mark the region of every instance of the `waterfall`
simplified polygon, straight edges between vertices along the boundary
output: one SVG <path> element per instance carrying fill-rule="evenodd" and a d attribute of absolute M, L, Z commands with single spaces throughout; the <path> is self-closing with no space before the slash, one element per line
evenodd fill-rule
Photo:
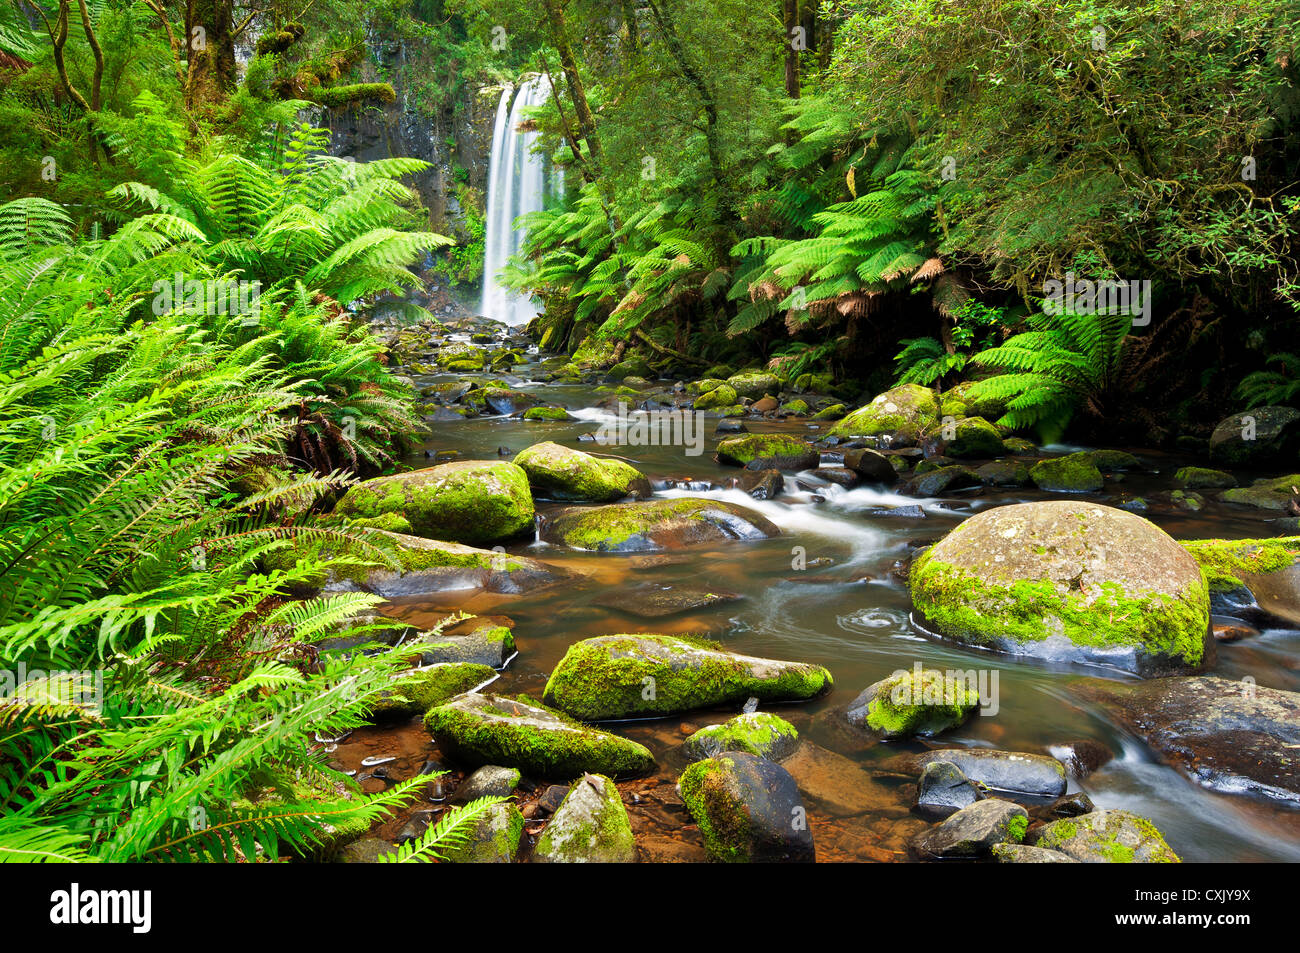
<path fill-rule="evenodd" d="M 501 287 L 495 277 L 509 257 L 520 251 L 525 235 L 514 227 L 514 220 L 521 215 L 542 209 L 548 181 L 544 157 L 530 153 L 539 133 L 517 131 L 524 109 L 544 104 L 551 91 L 545 77 L 535 76 L 525 80 L 516 91 L 509 86 L 503 91 L 496 114 L 489 168 L 483 290 L 481 313 L 512 326 L 524 324 L 537 314 L 537 309 L 531 300 Z"/>

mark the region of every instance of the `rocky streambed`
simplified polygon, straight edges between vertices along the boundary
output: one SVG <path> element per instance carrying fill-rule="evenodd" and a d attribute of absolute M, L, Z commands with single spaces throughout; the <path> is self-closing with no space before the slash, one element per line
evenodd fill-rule
<path fill-rule="evenodd" d="M 432 431 L 407 472 L 350 489 L 336 511 L 381 536 L 396 558 L 390 565 L 344 569 L 321 585 L 378 592 L 420 645 L 419 666 L 397 681 L 369 727 L 324 743 L 331 764 L 368 792 L 428 774 L 420 802 L 387 823 L 334 844 L 336 860 L 365 861 L 420 833 L 452 806 L 485 794 L 510 795 L 485 816 L 453 861 L 938 861 L 1029 863 L 1300 860 L 1300 550 L 1287 460 L 1297 460 L 1286 413 L 1263 415 L 1249 442 L 1227 425 L 1173 454 L 1142 448 L 1037 447 L 990 424 L 1002 411 L 922 388 L 897 388 L 856 409 L 829 381 L 712 368 L 695 380 L 664 380 L 642 359 L 546 355 L 519 333 L 477 318 L 449 329 L 394 332 L 392 350 L 423 401 Z M 357 640 L 326 640 L 323 651 L 360 651 Z"/>

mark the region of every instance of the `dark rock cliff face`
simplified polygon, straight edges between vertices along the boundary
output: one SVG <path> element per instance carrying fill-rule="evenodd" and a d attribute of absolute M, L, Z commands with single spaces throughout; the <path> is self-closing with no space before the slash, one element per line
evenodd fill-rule
<path fill-rule="evenodd" d="M 432 167 L 412 180 L 430 214 L 430 228 L 460 238 L 465 238 L 463 201 L 475 202 L 479 214 L 483 213 L 495 114 L 502 87 L 470 83 L 456 99 L 431 106 L 421 100 L 425 98 L 403 80 L 404 75 L 420 72 L 419 54 L 408 50 L 405 44 L 391 43 L 376 51 L 396 92 L 396 102 L 322 110 L 320 124 L 332 131 L 331 153 L 366 161 L 399 156 L 417 158 L 432 163 Z"/>

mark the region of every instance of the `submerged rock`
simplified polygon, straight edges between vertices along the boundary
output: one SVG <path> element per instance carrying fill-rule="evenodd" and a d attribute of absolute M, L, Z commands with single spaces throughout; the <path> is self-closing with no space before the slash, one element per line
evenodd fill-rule
<path fill-rule="evenodd" d="M 642 503 L 615 504 L 598 508 L 571 508 L 560 511 L 543 521 L 540 537 L 545 541 L 587 551 L 616 552 L 645 552 L 679 548 L 695 544 L 771 538 L 781 535 L 779 528 L 759 514 L 732 503 L 697 498 L 657 499 Z"/>
<path fill-rule="evenodd" d="M 1300 694 L 1216 677 L 1180 677 L 1140 683 L 1128 683 L 1088 678 L 1070 684 L 1072 694 L 1101 705 L 1118 723 L 1138 735 L 1185 775 L 1209 788 L 1226 793 L 1248 793 L 1300 806 Z"/>
<path fill-rule="evenodd" d="M 1076 859 L 1058 851 L 1029 846 L 1021 844 L 1010 844 L 1005 843 L 994 845 L 991 851 L 993 858 L 1000 863 L 1031 864 L 1054 863 L 1080 863 Z"/>
<path fill-rule="evenodd" d="M 1300 499 L 1300 474 L 1292 474 L 1272 479 L 1264 479 L 1258 480 L 1248 487 L 1241 487 L 1225 490 L 1219 497 L 1221 501 L 1251 506 L 1263 509 L 1291 511 Z"/>
<path fill-rule="evenodd" d="M 831 687 L 831 674 L 821 666 L 740 655 L 682 637 L 645 634 L 618 634 L 584 640 L 571 646 L 550 676 L 542 698 L 548 703 L 578 718 L 595 721 L 636 716 L 676 714 L 698 708 L 742 702 L 751 697 L 770 702 L 812 699 Z"/>
<path fill-rule="evenodd" d="M 724 439 L 717 445 L 717 459 L 720 463 L 744 466 L 750 469 L 804 470 L 817 467 L 819 460 L 818 451 L 797 437 L 781 434 L 761 434 L 749 433 Z"/>
<path fill-rule="evenodd" d="M 924 832 L 913 842 L 914 849 L 924 859 L 976 858 L 988 855 L 995 845 L 1003 843 L 1020 843 L 1028 827 L 1028 813 L 1019 805 L 1001 799 L 987 799 L 962 808 L 937 827 Z"/>
<path fill-rule="evenodd" d="M 888 437 L 890 445 L 898 446 L 915 445 L 924 433 L 938 425 L 939 407 L 932 390 L 920 385 L 904 384 L 876 396 L 869 404 L 852 412 L 829 431 L 829 435 L 843 438 Z"/>
<path fill-rule="evenodd" d="M 923 771 L 926 766 L 937 761 L 946 761 L 953 764 L 969 779 L 997 791 L 1034 797 L 1057 798 L 1065 792 L 1067 785 L 1065 768 L 1057 759 L 1045 755 L 980 748 L 954 749 L 935 749 L 916 757 L 913 762 L 915 769 Z"/>
<path fill-rule="evenodd" d="M 1237 486 L 1237 480 L 1229 473 L 1219 470 L 1197 467 L 1184 467 L 1176 471 L 1174 478 L 1176 483 L 1183 487 L 1190 489 L 1211 489 L 1229 488 Z"/>
<path fill-rule="evenodd" d="M 634 493 L 644 497 L 650 496 L 652 491 L 648 480 L 634 467 L 620 460 L 599 458 L 579 450 L 566 448 L 550 441 L 531 446 L 517 454 L 513 462 L 526 473 L 530 486 L 542 498 L 562 501 L 602 503 L 615 501 Z"/>
<path fill-rule="evenodd" d="M 776 763 L 754 755 L 736 752 L 694 762 L 681 776 L 678 787 L 683 801 L 699 826 L 710 854 L 714 859 L 727 862 L 814 862 L 816 853 L 797 785 L 789 773 Z"/>
<path fill-rule="evenodd" d="M 1159 831 L 1147 820 L 1122 810 L 1107 810 L 1053 822 L 1040 829 L 1034 846 L 1041 849 L 1058 851 L 1083 863 L 1180 863 L 1180 859 L 1170 848 Z"/>
<path fill-rule="evenodd" d="M 514 767 L 541 777 L 570 778 L 588 771 L 616 777 L 640 774 L 654 768 L 654 758 L 648 749 L 627 739 L 583 725 L 568 716 L 537 703 L 490 694 L 466 694 L 427 711 L 423 724 L 445 753 L 457 760 L 472 765 L 493 764 Z"/>
<path fill-rule="evenodd" d="M 558 809 L 538 840 L 533 856 L 534 863 L 630 863 L 636 860 L 635 840 L 625 806 L 613 781 L 601 775 L 586 774 L 572 785 Z"/>
<path fill-rule="evenodd" d="M 1183 544 L 1203 570 L 1218 612 L 1220 602 L 1227 602 L 1230 614 L 1248 616 L 1252 622 L 1279 622 L 1289 627 L 1300 627 L 1300 537 L 1290 536 L 1270 539 L 1212 540 L 1187 541 Z"/>
<path fill-rule="evenodd" d="M 659 618 L 701 609 L 738 600 L 743 597 L 737 593 L 720 590 L 713 591 L 683 586 L 669 586 L 653 583 L 617 590 L 594 599 L 593 604 L 615 609 L 643 618 Z"/>
<path fill-rule="evenodd" d="M 997 507 L 972 516 L 914 562 L 910 574 L 911 598 L 923 626 L 942 635 L 1011 654 L 1113 665 L 1144 676 L 1201 670 L 1215 658 L 1209 624 L 1209 596 L 1195 558 L 1159 528 L 1141 517 L 1102 505 L 1082 502 L 1049 501 Z"/>
<path fill-rule="evenodd" d="M 848 706 L 846 716 L 850 724 L 872 730 L 887 738 L 928 737 L 961 725 L 978 709 L 980 702 L 979 692 L 966 682 L 936 670 L 916 669 L 898 672 L 868 687 Z"/>
<path fill-rule="evenodd" d="M 458 461 L 402 474 L 374 478 L 349 488 L 334 510 L 340 515 L 355 518 L 374 518 L 395 512 L 406 518 L 414 535 L 469 544 L 492 543 L 512 539 L 533 529 L 534 507 L 525 472 L 513 464 L 500 461 Z"/>
<path fill-rule="evenodd" d="M 682 745 L 686 755 L 693 760 L 700 760 L 730 751 L 745 752 L 779 762 L 789 756 L 799 744 L 799 735 L 794 726 L 775 715 L 763 712 L 742 713 L 724 723 L 703 728 L 690 735 Z"/>

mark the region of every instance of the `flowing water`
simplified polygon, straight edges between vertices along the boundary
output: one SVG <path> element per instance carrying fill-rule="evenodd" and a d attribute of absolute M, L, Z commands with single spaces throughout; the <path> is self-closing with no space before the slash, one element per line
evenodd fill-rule
<path fill-rule="evenodd" d="M 511 386 L 567 407 L 579 418 L 568 422 L 531 422 L 496 416 L 437 424 L 424 449 L 486 460 L 545 440 L 623 456 L 654 481 L 659 496 L 689 495 L 731 500 L 763 514 L 783 530 L 780 538 L 691 549 L 653 557 L 573 552 L 538 542 L 514 544 L 506 549 L 574 569 L 575 580 L 529 594 L 508 597 L 472 591 L 396 600 L 388 611 L 415 624 L 431 625 L 451 609 L 511 618 L 520 652 L 491 690 L 539 697 L 548 675 L 571 643 L 584 638 L 627 631 L 702 634 L 738 652 L 824 664 L 833 673 L 835 689 L 822 699 L 776 709 L 810 740 L 875 773 L 893 755 L 927 748 L 920 743 L 848 743 L 830 715 L 869 684 L 918 662 L 947 670 L 980 670 L 996 681 L 997 708 L 938 738 L 941 746 L 986 746 L 1041 753 L 1060 742 L 1091 738 L 1110 747 L 1115 759 L 1070 789 L 1085 791 L 1100 808 L 1125 808 L 1152 819 L 1185 861 L 1300 861 L 1300 813 L 1262 801 L 1210 792 L 1158 762 L 1144 744 L 1066 692 L 1068 681 L 1085 674 L 1127 679 L 1120 671 L 1023 661 L 931 640 L 911 626 L 903 566 L 913 548 L 938 539 L 971 514 L 994 505 L 1043 498 L 1036 490 L 964 492 L 950 498 L 919 500 L 879 489 L 826 486 L 811 473 L 786 475 L 787 493 L 775 501 L 756 501 L 737 489 L 672 489 L 670 481 L 726 486 L 738 471 L 712 461 L 717 417 L 708 417 L 705 453 L 689 457 L 682 446 L 600 446 L 576 441 L 610 416 L 594 406 L 604 396 L 589 386 L 531 383 L 526 364 L 507 379 Z M 655 777 L 621 785 L 645 860 L 704 860 L 700 837 L 672 790 L 684 762 L 676 749 L 687 732 L 735 715 L 732 709 L 608 726 L 649 746 L 661 764 Z M 908 813 L 910 785 L 886 780 L 865 813 L 846 818 L 809 808 L 820 860 L 906 860 L 906 839 L 926 824 Z M 1251 639 L 1220 646 L 1217 674 L 1230 678 L 1254 677 L 1260 685 L 1300 691 L 1300 631 L 1268 630 Z M 1276 536 L 1266 518 L 1212 503 L 1195 515 L 1154 503 L 1146 515 L 1177 538 Z M 635 607 L 635 588 L 706 585 L 740 595 L 739 600 L 660 619 L 643 619 L 621 607 Z M 339 763 L 353 768 L 361 754 L 392 750 L 408 759 L 412 771 L 437 751 L 415 718 L 408 725 L 359 731 L 339 753 Z M 1172 471 L 1185 462 L 1155 451 L 1134 449 L 1155 472 L 1131 474 L 1108 486 L 1101 502 L 1170 488 Z M 747 420 L 749 430 L 816 434 L 811 422 Z M 906 519 L 881 516 L 877 508 L 920 503 L 924 516 Z M 423 453 L 407 462 L 418 468 L 431 462 Z M 832 765 L 824 767 L 828 785 L 838 784 Z M 419 379 L 421 384 L 449 379 L 446 375 Z"/>
<path fill-rule="evenodd" d="M 481 313 L 492 315 L 511 327 L 524 324 L 537 314 L 537 309 L 531 300 L 501 286 L 495 278 L 509 257 L 519 252 L 525 233 L 514 228 L 515 218 L 542 209 L 548 193 L 550 178 L 545 158 L 531 151 L 540 136 L 536 131 L 520 128 L 526 110 L 544 103 L 549 95 L 549 85 L 543 76 L 526 78 L 517 88 L 508 86 L 503 90 L 496 114 L 489 168 L 483 285 Z"/>

